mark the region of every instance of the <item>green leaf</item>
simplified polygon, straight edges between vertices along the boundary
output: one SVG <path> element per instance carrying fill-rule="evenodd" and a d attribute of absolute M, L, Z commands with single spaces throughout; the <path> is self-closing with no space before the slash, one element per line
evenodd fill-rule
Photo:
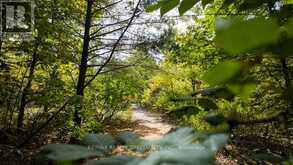
<path fill-rule="evenodd" d="M 181 16 L 187 11 L 193 7 L 199 0 L 183 0 L 180 5 L 179 10 L 179 12 Z"/>
<path fill-rule="evenodd" d="M 127 144 L 134 141 L 135 140 L 139 139 L 138 135 L 135 134 L 131 132 L 126 132 L 119 134 L 116 138 L 119 143 L 123 145 Z"/>
<path fill-rule="evenodd" d="M 230 91 L 230 90 L 226 88 L 222 88 L 222 89 L 216 91 L 213 96 L 216 98 L 220 98 L 228 100 L 233 100 L 233 99 L 235 96 L 235 94 Z"/>
<path fill-rule="evenodd" d="M 88 145 L 95 146 L 97 150 L 98 149 L 105 153 L 110 152 L 115 148 L 117 142 L 116 141 L 112 136 L 103 134 L 89 134 L 83 138 L 83 142 Z"/>
<path fill-rule="evenodd" d="M 213 69 L 209 71 L 203 76 L 203 80 L 204 80 L 212 86 L 224 85 L 235 78 L 240 72 L 241 70 L 241 65 L 239 62 L 231 61 L 227 61 L 216 65 Z"/>
<path fill-rule="evenodd" d="M 202 98 L 198 100 L 198 105 L 202 107 L 206 110 L 208 111 L 210 110 L 214 110 L 218 109 L 218 107 L 216 103 L 210 99 L 206 98 Z"/>
<path fill-rule="evenodd" d="M 224 134 L 217 134 L 213 135 L 210 135 L 203 143 L 203 145 L 207 147 L 210 150 L 215 153 L 219 150 L 226 144 L 228 139 L 228 135 Z"/>
<path fill-rule="evenodd" d="M 180 0 L 165 0 L 162 5 L 162 6 L 160 10 L 161 16 L 162 16 L 177 6 L 180 2 Z"/>
<path fill-rule="evenodd" d="M 276 19 L 255 18 L 255 19 L 246 20 L 236 19 L 227 20 L 219 19 L 217 21 L 217 27 L 216 25 L 217 30 L 216 41 L 218 46 L 224 49 L 231 54 L 238 54 L 246 52 L 260 47 L 269 44 L 276 43 L 279 38 L 279 28 Z"/>
<path fill-rule="evenodd" d="M 226 118 L 222 115 L 209 115 L 205 117 L 205 121 L 211 125 L 213 126 L 217 126 L 224 123 L 225 121 L 226 123 Z"/>
<path fill-rule="evenodd" d="M 285 37 L 276 44 L 270 46 L 267 50 L 269 50 L 275 55 L 279 57 L 280 56 L 293 56 L 293 51 L 292 47 L 293 39 L 293 35 L 291 36 L 290 36 L 286 38 Z M 287 34 L 289 34 L 288 32 Z"/>
<path fill-rule="evenodd" d="M 150 6 L 147 7 L 145 11 L 148 12 L 152 12 L 161 8 L 162 6 L 162 2 L 164 1 L 159 1 L 155 3 L 150 5 Z"/>
<path fill-rule="evenodd" d="M 105 146 L 112 146 L 116 144 L 116 142 L 114 138 L 112 136 L 103 134 L 90 134 L 86 135 L 83 139 L 83 143 L 84 142 L 88 145 Z"/>
<path fill-rule="evenodd" d="M 45 152 L 49 152 L 47 155 L 48 158 L 52 160 L 62 161 L 69 160 L 77 160 L 90 157 L 93 156 L 101 156 L 104 154 L 99 151 L 92 150 L 86 147 L 81 146 L 77 145 L 61 144 L 50 144 L 46 146 L 45 146 L 43 150 Z"/>
<path fill-rule="evenodd" d="M 175 117 L 182 118 L 183 116 L 187 116 L 190 117 L 191 115 L 195 115 L 199 113 L 201 111 L 198 107 L 190 105 L 186 106 L 182 106 L 175 109 L 167 113 L 170 115 Z"/>
<path fill-rule="evenodd" d="M 168 134 L 167 134 L 160 139 L 159 140 L 147 141 L 141 141 L 141 143 L 139 147 L 143 147 L 148 149 L 152 146 L 155 146 L 157 150 L 164 150 L 174 148 L 178 148 L 187 147 L 191 144 L 195 142 L 196 136 L 194 135 L 197 135 L 194 130 L 195 129 L 189 128 L 181 128 L 177 130 Z"/>
<path fill-rule="evenodd" d="M 189 148 L 177 149 L 162 150 L 162 151 L 155 152 L 149 156 L 149 157 L 142 161 L 138 163 L 134 164 L 135 163 L 131 163 L 128 165 L 160 165 L 158 164 L 165 165 L 213 165 L 214 163 L 213 153 L 207 149 L 203 148 L 202 146 L 198 144 L 199 145 L 190 145 Z"/>
<path fill-rule="evenodd" d="M 163 150 L 167 148 L 177 148 L 185 146 L 187 146 L 193 143 L 195 139 L 195 133 L 193 129 L 191 128 L 180 128 L 174 132 L 167 134 L 161 139 L 160 140 L 156 140 L 150 143 L 160 146 L 158 147 L 161 147 L 159 149 Z"/>
<path fill-rule="evenodd" d="M 208 4 L 213 2 L 213 0 L 201 0 L 202 6 L 204 7 Z"/>
<path fill-rule="evenodd" d="M 125 165 L 135 160 L 137 163 L 137 160 L 141 160 L 140 159 L 135 157 L 129 156 L 114 156 L 114 157 L 98 160 L 90 161 L 84 164 L 85 165 Z"/>
<path fill-rule="evenodd" d="M 142 153 L 147 151 L 151 149 L 152 144 L 148 141 L 143 139 L 138 139 L 134 140 L 130 142 L 129 141 L 127 145 L 126 143 L 126 145 L 128 149 L 136 152 L 140 152 Z"/>
<path fill-rule="evenodd" d="M 228 87 L 218 87 L 214 88 L 211 88 L 203 89 L 198 92 L 199 93 L 204 96 L 207 96 L 211 98 L 219 99 L 219 98 L 228 100 L 232 100 L 235 96 L 229 89 L 226 88 Z"/>
<path fill-rule="evenodd" d="M 235 95 L 239 96 L 243 99 L 247 100 L 251 95 L 252 93 L 256 88 L 256 84 L 252 83 L 249 83 L 245 84 L 232 84 L 228 86 L 229 90 L 233 92 Z"/>

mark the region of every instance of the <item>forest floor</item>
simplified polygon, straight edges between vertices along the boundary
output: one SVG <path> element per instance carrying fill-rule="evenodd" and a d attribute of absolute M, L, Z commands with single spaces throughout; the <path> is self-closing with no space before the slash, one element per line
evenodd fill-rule
<path fill-rule="evenodd" d="M 279 155 L 283 153 L 290 153 L 290 150 L 293 149 L 293 145 L 292 141 L 282 145 L 286 140 L 277 141 L 270 137 L 266 138 L 255 136 L 251 134 L 247 135 L 246 130 L 232 134 L 236 135 L 246 135 L 244 136 L 236 136 L 232 138 L 227 146 L 220 152 L 215 157 L 217 164 L 222 165 L 254 164 L 280 164 L 280 163 L 258 162 L 250 159 L 257 153 L 262 153 L 270 148 L 270 150 L 275 152 L 282 151 Z M 176 125 L 163 117 L 159 114 L 148 111 L 138 107 L 135 107 L 123 116 L 128 119 L 118 119 L 112 120 L 105 124 L 105 128 L 104 132 L 114 135 L 128 131 L 133 132 L 140 136 L 142 139 L 153 140 L 160 138 L 172 130 L 172 128 L 176 128 Z M 68 140 L 59 137 L 48 130 L 48 134 L 43 134 L 34 138 L 31 143 L 26 146 L 23 150 L 23 155 L 19 155 L 19 153 L 15 153 L 15 148 L 13 147 L 13 143 L 8 143 L 7 140 L 13 140 L 10 138 L 0 138 L 0 159 L 1 165 L 4 165 L 3 160 L 9 164 L 16 161 L 23 165 L 23 160 L 27 160 L 27 162 L 33 160 L 44 145 L 51 143 L 69 143 Z M 132 152 L 121 146 L 113 151 L 113 155 L 147 156 L 145 155 L 138 155 L 138 153 Z M 293 140 L 293 136 L 285 138 Z M 248 129 L 252 132 L 252 128 Z"/>

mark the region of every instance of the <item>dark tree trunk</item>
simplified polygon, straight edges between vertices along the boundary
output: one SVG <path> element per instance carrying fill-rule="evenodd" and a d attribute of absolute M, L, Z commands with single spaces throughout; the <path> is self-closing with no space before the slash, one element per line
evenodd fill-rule
<path fill-rule="evenodd" d="M 289 93 L 291 89 L 291 81 L 290 70 L 287 63 L 287 59 L 286 57 L 282 57 L 281 56 L 280 61 L 282 68 L 283 75 L 285 82 L 284 94 L 285 92 L 287 96 L 286 100 L 287 99 L 289 105 L 288 106 L 284 114 L 285 119 L 285 123 L 287 127 L 289 122 L 290 117 L 292 117 L 292 113 L 293 103 Z"/>
<path fill-rule="evenodd" d="M 24 116 L 26 104 L 27 104 L 27 96 L 29 93 L 34 75 L 35 70 L 38 60 L 38 56 L 37 52 L 38 48 L 38 43 L 36 43 L 34 51 L 32 57 L 32 62 L 31 60 L 29 71 L 28 80 L 25 87 L 24 88 L 21 95 L 20 106 L 18 112 L 17 127 L 18 129 L 22 129 L 23 127 Z"/>
<path fill-rule="evenodd" d="M 81 98 L 82 98 L 84 94 L 86 75 L 87 69 L 87 65 L 89 50 L 90 38 L 91 20 L 92 14 L 93 0 L 87 0 L 87 7 L 85 23 L 85 29 L 83 41 L 83 48 L 80 66 L 79 67 L 79 76 L 76 91 L 77 96 L 81 96 Z M 80 103 L 77 104 L 81 104 L 80 105 L 76 107 L 74 114 L 74 121 L 76 125 L 80 126 L 82 121 L 82 120 L 79 114 L 80 114 L 80 110 L 82 110 L 82 99 Z"/>
<path fill-rule="evenodd" d="M 196 91 L 196 80 L 195 79 L 191 79 L 192 93 L 195 93 Z"/>

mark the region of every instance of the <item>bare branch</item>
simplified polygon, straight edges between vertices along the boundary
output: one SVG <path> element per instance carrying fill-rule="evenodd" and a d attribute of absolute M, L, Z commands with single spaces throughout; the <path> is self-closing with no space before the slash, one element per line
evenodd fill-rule
<path fill-rule="evenodd" d="M 100 12 L 102 10 L 104 10 L 110 7 L 112 7 L 117 4 L 123 1 L 121 0 L 118 1 L 113 3 L 112 3 L 102 7 L 100 7 L 93 11 L 93 13 Z"/>
<path fill-rule="evenodd" d="M 84 88 L 88 86 L 94 79 L 95 81 L 95 79 L 104 68 L 111 60 L 120 42 L 124 36 L 128 29 L 131 25 L 133 21 L 136 16 L 136 14 L 139 10 L 139 6 L 142 0 L 139 0 L 136 6 L 132 16 L 131 17 L 131 18 L 123 32 L 122 32 L 120 36 L 116 42 L 113 46 L 112 52 L 111 53 L 109 57 L 105 62 L 98 70 L 94 76 L 85 84 Z"/>
<path fill-rule="evenodd" d="M 123 30 L 125 27 L 125 26 L 115 29 L 114 29 L 110 31 L 108 31 L 100 34 L 94 33 L 96 34 L 98 35 L 93 35 L 90 39 L 92 40 L 99 37 L 107 35 L 113 33 L 117 31 Z"/>

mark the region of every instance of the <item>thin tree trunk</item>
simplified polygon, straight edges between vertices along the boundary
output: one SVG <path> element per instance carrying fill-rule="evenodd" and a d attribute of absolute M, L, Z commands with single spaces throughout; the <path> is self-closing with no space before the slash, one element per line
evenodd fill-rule
<path fill-rule="evenodd" d="M 287 59 L 286 57 L 282 57 L 281 56 L 280 61 L 282 68 L 283 75 L 285 82 L 285 88 L 284 92 L 286 93 L 290 92 L 291 84 L 291 78 L 289 68 L 287 63 Z M 287 127 L 288 125 L 290 116 L 291 117 L 292 113 L 293 103 L 291 98 L 288 98 L 291 96 L 288 96 L 287 100 L 289 105 L 288 106 L 284 114 L 285 119 L 285 123 Z"/>
<path fill-rule="evenodd" d="M 18 112 L 17 127 L 19 130 L 23 128 L 23 123 L 24 119 L 25 109 L 27 102 L 27 96 L 29 93 L 34 75 L 35 70 L 38 60 L 38 53 L 37 55 L 38 45 L 40 44 L 36 43 L 34 51 L 32 56 L 32 60 L 30 64 L 29 74 L 28 79 L 28 81 L 21 95 L 20 106 Z"/>
<path fill-rule="evenodd" d="M 83 48 L 80 66 L 79 67 L 79 76 L 76 91 L 77 96 L 81 96 L 81 100 L 84 95 L 85 83 L 87 68 L 87 64 L 89 51 L 90 37 L 90 33 L 92 18 L 91 19 L 92 15 L 93 0 L 87 0 L 87 7 L 85 23 L 85 29 L 83 43 Z M 76 125 L 80 126 L 82 121 L 81 117 L 80 116 L 80 112 L 82 109 L 83 105 L 82 100 L 81 101 L 78 106 L 78 107 L 75 108 L 74 117 L 74 121 Z"/>

